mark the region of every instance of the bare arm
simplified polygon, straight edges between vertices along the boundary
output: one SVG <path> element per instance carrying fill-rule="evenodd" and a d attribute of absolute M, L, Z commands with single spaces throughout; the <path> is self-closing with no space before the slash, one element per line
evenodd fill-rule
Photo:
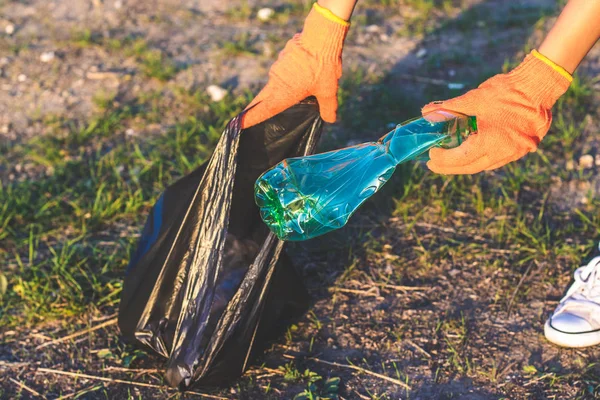
<path fill-rule="evenodd" d="M 589 51 L 600 37 L 600 0 L 570 0 L 563 10 L 553 27 L 539 48 L 539 52 L 572 74 Z"/>
<path fill-rule="evenodd" d="M 340 18 L 346 21 L 349 21 L 355 7 L 357 0 L 318 0 L 318 4 L 322 7 L 327 9 Z"/>

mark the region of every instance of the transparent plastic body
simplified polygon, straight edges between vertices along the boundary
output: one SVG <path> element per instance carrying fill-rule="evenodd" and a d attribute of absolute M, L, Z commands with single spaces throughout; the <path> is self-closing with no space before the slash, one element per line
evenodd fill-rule
<path fill-rule="evenodd" d="M 399 164 L 412 160 L 426 158 L 428 150 L 434 147 L 452 148 L 458 146 L 470 134 L 477 130 L 475 118 L 448 111 L 435 111 L 424 116 L 400 124 L 377 142 L 370 142 L 320 154 L 284 160 L 263 174 L 255 183 L 255 200 L 263 220 L 280 239 L 290 241 L 299 241 L 313 238 L 343 227 L 355 211 L 387 182 Z"/>

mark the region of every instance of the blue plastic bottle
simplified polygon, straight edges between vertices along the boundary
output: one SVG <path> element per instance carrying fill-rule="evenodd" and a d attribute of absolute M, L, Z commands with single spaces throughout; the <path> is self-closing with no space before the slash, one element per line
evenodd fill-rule
<path fill-rule="evenodd" d="M 400 163 L 426 156 L 429 149 L 436 146 L 451 148 L 458 146 L 467 136 L 477 130 L 475 118 L 449 111 L 437 111 L 419 118 L 400 124 L 377 142 L 370 142 L 320 154 L 284 160 L 263 174 L 255 183 L 255 200 L 260 209 L 262 219 L 281 240 L 299 241 L 313 238 L 343 227 L 354 212 L 386 183 Z"/>

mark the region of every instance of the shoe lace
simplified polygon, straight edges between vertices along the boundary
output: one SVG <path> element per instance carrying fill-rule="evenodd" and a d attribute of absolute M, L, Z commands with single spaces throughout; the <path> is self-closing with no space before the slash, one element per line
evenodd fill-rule
<path fill-rule="evenodd" d="M 565 297 L 561 300 L 561 304 L 567 300 L 572 300 L 588 302 L 592 302 L 596 304 L 600 304 L 600 256 L 599 256 L 592 259 L 588 264 L 577 269 L 574 274 L 575 281 L 568 291 Z"/>

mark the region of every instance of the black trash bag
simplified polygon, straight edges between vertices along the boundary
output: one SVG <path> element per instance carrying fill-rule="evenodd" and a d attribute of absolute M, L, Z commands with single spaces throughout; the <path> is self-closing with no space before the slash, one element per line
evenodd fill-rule
<path fill-rule="evenodd" d="M 293 266 L 283 251 L 283 244 L 263 225 L 253 198 L 253 185 L 260 174 L 285 158 L 311 154 L 321 134 L 322 125 L 316 100 L 309 98 L 260 124 L 241 131 L 242 113 L 229 122 L 209 161 L 167 188 L 151 210 L 138 245 L 127 269 L 120 303 L 118 323 L 122 334 L 127 341 L 138 344 L 167 359 L 166 380 L 172 386 L 185 389 L 191 386 L 221 386 L 239 377 L 268 340 L 285 326 L 285 321 L 302 315 L 308 307 L 308 294 Z"/>

